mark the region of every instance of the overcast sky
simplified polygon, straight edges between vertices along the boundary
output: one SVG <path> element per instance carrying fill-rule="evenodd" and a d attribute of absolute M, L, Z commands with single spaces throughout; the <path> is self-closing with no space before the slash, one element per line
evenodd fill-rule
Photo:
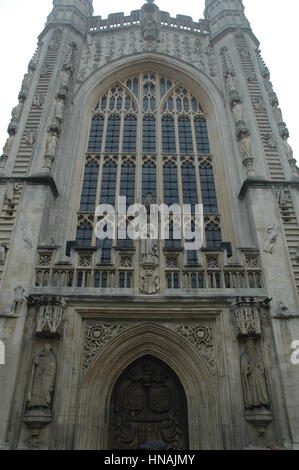
<path fill-rule="evenodd" d="M 261 44 L 262 53 L 271 73 L 271 79 L 279 99 L 284 118 L 291 135 L 290 142 L 293 147 L 295 156 L 299 161 L 299 137 L 296 127 L 297 123 L 298 97 L 296 90 L 298 82 L 298 28 L 299 0 L 243 0 L 247 17 L 251 23 L 254 32 Z M 12 108 L 17 104 L 17 99 L 23 77 L 37 44 L 37 36 L 41 33 L 47 17 L 52 8 L 52 0 L 0 0 L 0 54 L 1 58 L 0 115 L 0 153 L 5 142 Z M 185 0 L 181 2 L 170 0 L 156 0 L 161 10 L 169 11 L 173 17 L 177 14 L 191 15 L 195 21 L 203 17 L 204 5 L 204 0 Z M 139 9 L 144 1 L 134 0 L 121 1 L 117 0 L 93 0 L 95 14 L 106 18 L 108 14 L 123 11 L 124 5 L 126 14 L 133 10 Z"/>

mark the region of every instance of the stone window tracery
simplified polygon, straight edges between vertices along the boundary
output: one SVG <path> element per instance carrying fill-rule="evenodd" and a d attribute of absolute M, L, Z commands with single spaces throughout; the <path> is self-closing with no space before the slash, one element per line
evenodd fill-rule
<path fill-rule="evenodd" d="M 91 122 L 85 169 L 82 176 L 82 192 L 79 209 L 79 216 L 91 214 L 99 203 L 112 204 L 118 211 L 117 200 L 118 195 L 127 196 L 127 207 L 136 202 L 142 202 L 150 191 L 154 200 L 168 205 L 177 204 L 191 204 L 193 214 L 197 203 L 203 203 L 205 215 L 218 215 L 217 222 L 205 222 L 205 246 L 210 249 L 219 249 L 221 242 L 221 226 L 214 175 L 214 160 L 211 154 L 207 121 L 206 116 L 197 98 L 181 84 L 156 72 L 141 72 L 113 84 L 100 98 L 94 110 Z M 96 246 L 101 249 L 101 263 L 111 262 L 113 248 L 132 248 L 134 243 L 117 235 L 117 240 L 103 243 L 95 240 L 94 226 L 97 220 L 92 222 L 78 223 L 77 241 L 80 246 Z M 198 252 L 190 252 L 184 261 L 189 264 L 197 264 Z M 168 246 L 178 250 L 183 247 L 183 241 L 170 240 Z M 118 279 L 124 286 L 131 281 Z M 177 285 L 180 281 L 172 279 L 172 284 Z"/>

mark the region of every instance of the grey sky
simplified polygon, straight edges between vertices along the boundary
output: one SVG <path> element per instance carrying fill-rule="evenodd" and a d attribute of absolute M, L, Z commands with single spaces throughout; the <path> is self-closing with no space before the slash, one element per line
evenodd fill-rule
<path fill-rule="evenodd" d="M 284 118 L 291 135 L 290 142 L 293 147 L 295 158 L 299 159 L 299 138 L 296 132 L 298 101 L 296 89 L 298 85 L 298 53 L 296 49 L 297 40 L 295 36 L 298 28 L 299 4 L 298 0 L 243 0 L 246 10 L 246 14 L 252 26 L 253 31 L 261 43 L 261 49 L 265 60 L 271 72 L 271 79 L 279 99 Z M 23 77 L 26 71 L 28 63 L 36 47 L 37 37 L 42 30 L 47 16 L 52 8 L 52 0 L 0 0 L 0 51 L 2 67 L 0 93 L 0 153 L 7 137 L 7 129 L 10 119 L 11 110 L 17 103 L 17 99 Z M 180 14 L 191 15 L 195 21 L 203 17 L 204 0 L 186 0 L 182 2 L 176 2 L 168 0 L 156 0 L 161 10 L 168 11 L 173 15 Z M 117 0 L 110 0 L 106 2 L 99 0 L 93 0 L 95 14 L 105 17 L 110 13 L 124 11 L 124 6 L 126 14 L 141 7 L 143 0 L 128 0 L 124 2 Z"/>

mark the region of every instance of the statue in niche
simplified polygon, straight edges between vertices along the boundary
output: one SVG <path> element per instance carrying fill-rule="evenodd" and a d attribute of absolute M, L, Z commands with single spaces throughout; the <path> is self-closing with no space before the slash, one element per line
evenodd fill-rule
<path fill-rule="evenodd" d="M 243 111 L 243 107 L 241 103 L 239 102 L 235 102 L 237 103 L 234 103 L 232 110 L 235 122 L 243 121 L 244 119 Z"/>
<path fill-rule="evenodd" d="M 231 71 L 227 71 L 226 74 L 226 85 L 229 92 L 236 91 L 236 83 L 234 75 Z"/>
<path fill-rule="evenodd" d="M 65 105 L 64 100 L 57 96 L 56 99 L 55 111 L 55 115 L 54 117 L 60 122 L 62 122 L 62 120 L 64 112 Z"/>
<path fill-rule="evenodd" d="M 19 121 L 23 110 L 24 104 L 23 100 L 21 99 L 18 104 L 15 108 L 13 108 L 11 116 L 12 116 L 11 123 L 13 125 L 18 123 Z"/>
<path fill-rule="evenodd" d="M 46 150 L 46 155 L 50 156 L 55 157 L 56 153 L 56 149 L 58 144 L 58 135 L 55 133 L 49 133 L 48 136 Z"/>
<path fill-rule="evenodd" d="M 40 72 L 40 76 L 41 78 L 45 77 L 48 73 L 49 71 L 49 67 L 47 63 L 45 62 L 42 67 Z"/>
<path fill-rule="evenodd" d="M 26 403 L 26 410 L 39 409 L 45 410 L 50 413 L 51 413 L 56 380 L 56 371 L 57 367 L 56 362 L 56 358 L 50 345 L 46 344 L 44 348 L 34 360 L 30 379 L 29 390 Z"/>
<path fill-rule="evenodd" d="M 267 228 L 265 237 L 264 246 L 264 252 L 270 254 L 272 254 L 274 250 L 274 248 L 278 238 L 278 232 L 279 230 L 277 226 L 273 225 L 272 225 Z"/>
<path fill-rule="evenodd" d="M 23 79 L 22 85 L 21 88 L 20 96 L 24 96 L 24 98 L 27 98 L 27 95 L 29 91 L 33 78 L 34 73 L 33 71 L 29 69 L 28 73 L 26 73 Z"/>
<path fill-rule="evenodd" d="M 154 227 L 150 222 L 151 208 L 153 214 L 154 205 L 155 203 L 152 197 L 152 193 L 148 193 L 145 200 L 144 205 L 146 212 L 146 238 L 141 240 L 141 259 L 142 263 L 158 264 L 159 260 L 159 252 L 157 236 L 158 227 Z"/>
<path fill-rule="evenodd" d="M 269 408 L 270 402 L 267 387 L 264 364 L 259 352 L 257 351 L 255 342 L 253 338 L 249 338 L 245 344 L 245 351 L 241 358 L 241 372 L 243 388 L 245 408 L 249 410 L 256 408 L 263 408 L 261 407 Z"/>

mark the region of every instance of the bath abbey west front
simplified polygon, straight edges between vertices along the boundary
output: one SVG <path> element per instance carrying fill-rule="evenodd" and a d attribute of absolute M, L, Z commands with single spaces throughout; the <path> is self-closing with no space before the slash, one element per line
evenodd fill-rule
<path fill-rule="evenodd" d="M 288 139 L 289 134 L 258 43 L 245 16 L 242 0 L 206 0 L 204 18 L 195 23 L 189 16 L 177 15 L 175 19 L 150 0 L 127 17 L 122 13 L 110 14 L 107 20 L 93 14 L 92 0 L 56 0 L 28 67 L 8 128 L 8 137 L 0 162 L 0 338 L 6 349 L 6 363 L 0 367 L 0 447 L 4 449 L 137 449 L 149 443 L 179 449 L 299 448 L 299 366 L 291 365 L 292 342 L 299 339 L 298 303 L 299 275 L 299 174 Z M 118 196 L 127 196 L 127 206 L 150 199 L 158 204 L 204 206 L 204 245 L 200 251 L 184 250 L 186 240 L 172 236 L 177 230 L 175 219 L 170 222 L 170 239 L 144 244 L 119 235 L 113 240 L 95 238 L 96 208 L 100 203 L 117 206 Z"/>

